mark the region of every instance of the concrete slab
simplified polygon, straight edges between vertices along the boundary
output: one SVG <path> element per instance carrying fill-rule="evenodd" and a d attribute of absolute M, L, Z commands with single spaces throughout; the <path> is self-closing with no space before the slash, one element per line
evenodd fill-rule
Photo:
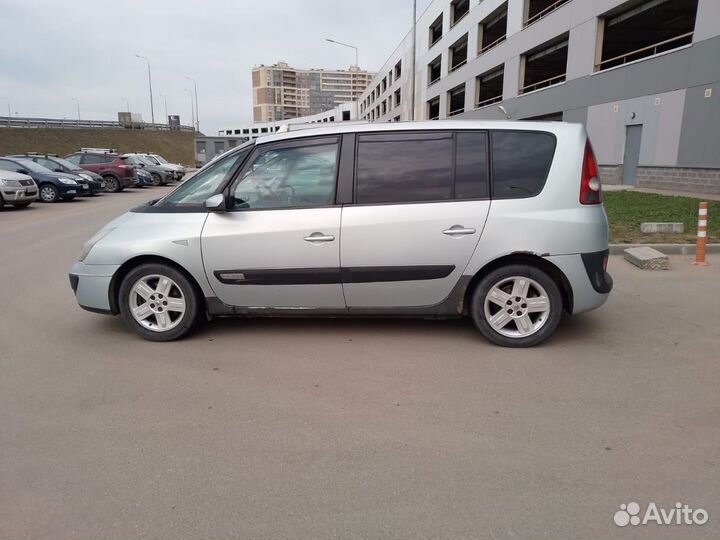
<path fill-rule="evenodd" d="M 627 261 L 643 270 L 669 270 L 669 257 L 655 249 L 647 246 L 641 247 L 629 248 L 624 251 L 624 256 Z"/>
<path fill-rule="evenodd" d="M 680 234 L 684 232 L 684 223 L 659 223 L 647 222 L 641 224 L 640 228 L 642 233 L 653 233 L 676 234 Z"/>

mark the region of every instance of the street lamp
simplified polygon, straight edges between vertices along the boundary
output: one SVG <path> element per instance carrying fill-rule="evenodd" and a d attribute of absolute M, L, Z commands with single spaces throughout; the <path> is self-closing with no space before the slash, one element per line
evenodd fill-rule
<path fill-rule="evenodd" d="M 194 130 L 195 123 L 195 119 L 193 103 L 193 91 L 187 88 L 183 89 L 189 93 L 190 97 L 191 107 L 191 111 L 192 123 Z"/>
<path fill-rule="evenodd" d="M 197 85 L 196 81 L 193 77 L 185 76 L 185 78 L 193 82 L 194 88 L 195 110 L 195 123 L 196 131 L 199 132 L 199 115 L 198 106 Z"/>
<path fill-rule="evenodd" d="M 150 64 L 149 60 L 145 57 L 137 54 L 135 54 L 136 57 L 143 60 L 147 63 L 148 74 L 149 88 L 150 95 L 151 115 L 151 120 L 153 125 L 155 123 L 154 118 L 154 114 L 153 95 L 152 90 L 151 71 Z"/>
<path fill-rule="evenodd" d="M 165 95 L 161 94 L 160 93 L 160 97 L 163 98 L 164 102 L 165 118 L 169 125 L 169 119 L 167 105 L 167 99 Z"/>
<path fill-rule="evenodd" d="M 411 77 L 412 75 L 411 84 L 411 120 L 415 121 L 415 103 L 416 95 L 415 97 L 416 89 L 416 40 L 417 12 L 417 0 L 413 0 L 413 14 L 412 37 L 412 62 Z"/>
<path fill-rule="evenodd" d="M 74 98 L 70 98 L 76 103 L 77 107 L 77 111 L 78 121 L 82 120 L 81 119 L 80 110 L 79 100 L 78 99 L 73 97 Z"/>
<path fill-rule="evenodd" d="M 326 37 L 326 41 L 335 44 L 354 49 L 355 53 L 355 67 L 359 68 L 358 53 L 358 47 L 331 39 Z M 351 74 L 351 94 L 355 103 L 355 119 L 359 121 L 359 104 L 358 102 L 360 93 L 356 91 L 353 86 Z"/>

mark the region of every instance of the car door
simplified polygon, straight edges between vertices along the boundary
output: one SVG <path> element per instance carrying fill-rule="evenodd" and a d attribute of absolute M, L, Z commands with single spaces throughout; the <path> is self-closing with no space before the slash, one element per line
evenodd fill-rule
<path fill-rule="evenodd" d="M 341 207 L 335 204 L 339 151 L 338 136 L 295 140 L 259 145 L 227 191 L 230 208 L 224 212 L 210 213 L 202 233 L 202 252 L 207 277 L 219 300 L 229 305 L 251 308 L 279 308 L 302 309 L 324 308 L 345 310 L 345 305 L 340 278 L 340 264 L 339 255 Z"/>
<path fill-rule="evenodd" d="M 343 290 L 348 308 L 374 308 L 433 306 L 447 298 L 463 273 L 480 238 L 490 206 L 488 187 L 487 134 L 483 132 L 392 132 L 357 135 L 354 204 L 344 206 L 341 227 L 341 257 L 344 276 Z"/>

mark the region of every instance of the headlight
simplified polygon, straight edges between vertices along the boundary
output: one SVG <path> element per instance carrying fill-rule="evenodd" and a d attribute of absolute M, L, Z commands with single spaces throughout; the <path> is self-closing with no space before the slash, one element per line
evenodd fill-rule
<path fill-rule="evenodd" d="M 79 174 L 80 177 L 86 179 L 84 180 L 92 181 L 92 177 L 86 174 L 80 173 L 82 174 Z"/>
<path fill-rule="evenodd" d="M 103 238 L 115 229 L 114 227 L 110 227 L 101 230 L 97 233 L 89 240 L 83 245 L 79 258 L 79 262 L 83 262 L 94 246 Z"/>
<path fill-rule="evenodd" d="M 59 180 L 61 183 L 69 185 L 77 185 L 77 183 L 76 181 L 72 179 L 62 178 L 58 177 L 57 180 Z"/>
<path fill-rule="evenodd" d="M 0 185 L 3 185 L 9 187 L 21 187 L 21 184 L 19 180 L 6 180 L 0 179 Z"/>

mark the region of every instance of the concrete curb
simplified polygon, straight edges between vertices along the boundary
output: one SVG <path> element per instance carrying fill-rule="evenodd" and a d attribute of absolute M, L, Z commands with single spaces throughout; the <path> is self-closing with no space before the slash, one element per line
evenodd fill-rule
<path fill-rule="evenodd" d="M 624 255 L 624 249 L 636 247 L 651 247 L 667 255 L 695 255 L 696 244 L 609 244 L 610 255 Z M 707 254 L 716 254 L 720 253 L 720 244 L 707 244 Z"/>

